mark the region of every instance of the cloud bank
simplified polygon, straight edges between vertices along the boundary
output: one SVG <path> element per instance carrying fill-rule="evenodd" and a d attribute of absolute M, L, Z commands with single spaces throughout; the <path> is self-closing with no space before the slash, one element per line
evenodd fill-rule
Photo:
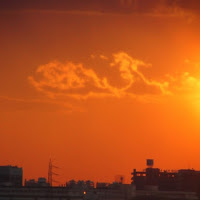
<path fill-rule="evenodd" d="M 104 14 L 107 13 L 120 13 L 129 14 L 133 13 L 138 14 L 163 15 L 163 14 L 172 15 L 184 15 L 189 13 L 198 14 L 200 10 L 200 0 L 150 0 L 152 1 L 146 0 L 87 0 L 32 0 L 26 1 L 28 0 L 17 0 L 19 1 L 11 0 L 2 0 L 0 3 L 0 11 L 50 11 L 58 13 L 58 12 L 65 13 L 81 13 L 79 12 L 88 13 L 100 13 Z"/>

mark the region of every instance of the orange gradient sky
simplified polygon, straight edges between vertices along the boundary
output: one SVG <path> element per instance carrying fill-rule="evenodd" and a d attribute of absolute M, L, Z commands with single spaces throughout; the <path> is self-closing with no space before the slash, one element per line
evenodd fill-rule
<path fill-rule="evenodd" d="M 55 171 L 60 175 L 56 179 L 62 183 L 74 179 L 113 182 L 116 175 L 124 175 L 126 182 L 130 183 L 132 168 L 145 169 L 145 158 L 154 158 L 156 167 L 163 169 L 170 169 L 191 168 L 200 169 L 199 157 L 200 153 L 200 48 L 200 3 L 196 0 L 171 0 L 108 0 L 77 0 L 71 1 L 53 0 L 45 1 L 3 0 L 0 4 L 0 138 L 0 165 L 17 165 L 23 167 L 25 178 L 29 179 L 43 176 L 47 177 L 49 159 L 52 158 L 54 164 L 61 168 Z"/>

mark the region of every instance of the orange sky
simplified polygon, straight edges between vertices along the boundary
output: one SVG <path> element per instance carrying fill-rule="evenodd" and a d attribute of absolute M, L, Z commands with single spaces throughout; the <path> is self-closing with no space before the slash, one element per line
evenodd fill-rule
<path fill-rule="evenodd" d="M 194 0 L 166 1 L 152 0 L 150 4 L 147 0 L 112 1 L 88 0 L 84 4 L 82 0 L 70 1 L 29 1 L 18 0 L 18 4 L 11 0 L 0 2 L 0 132 L 1 136 L 0 145 L 0 165 L 15 165 L 22 166 L 24 170 L 24 178 L 36 178 L 40 176 L 47 176 L 49 158 L 54 159 L 54 164 L 61 168 L 55 172 L 61 175 L 56 179 L 63 183 L 71 179 L 77 179 L 111 182 L 116 175 L 124 175 L 126 182 L 130 182 L 132 168 L 145 169 L 145 158 L 154 158 L 156 167 L 163 169 L 193 168 L 200 169 L 199 153 L 200 126 L 200 18 L 198 14 L 200 3 Z"/>

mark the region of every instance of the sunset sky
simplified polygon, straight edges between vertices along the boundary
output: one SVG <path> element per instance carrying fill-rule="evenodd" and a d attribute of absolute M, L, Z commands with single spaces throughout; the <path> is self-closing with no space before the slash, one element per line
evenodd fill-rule
<path fill-rule="evenodd" d="M 146 158 L 154 158 L 156 167 L 163 169 L 169 169 L 192 168 L 200 170 L 200 69 L 200 0 L 194 0 L 28 0 L 0 0 L 0 137 L 0 165 L 16 165 L 23 167 L 25 179 L 47 176 L 49 159 L 52 158 L 54 165 L 61 167 L 55 171 L 60 175 L 54 179 L 62 183 L 74 179 L 78 179 L 109 182 L 114 181 L 116 175 L 124 175 L 126 182 L 130 183 L 132 168 L 144 169 Z"/>

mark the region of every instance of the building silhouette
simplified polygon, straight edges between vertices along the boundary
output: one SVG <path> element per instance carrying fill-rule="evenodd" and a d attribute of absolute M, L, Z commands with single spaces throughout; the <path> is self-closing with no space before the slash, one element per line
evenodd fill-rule
<path fill-rule="evenodd" d="M 200 171 L 196 171 L 192 169 L 181 169 L 177 171 L 169 171 L 165 170 L 163 171 L 158 168 L 154 168 L 153 165 L 153 160 L 149 159 L 147 161 L 147 168 L 143 171 L 137 171 L 135 168 L 132 173 L 132 184 L 136 186 L 136 190 L 149 190 L 172 191 L 177 191 L 194 192 L 198 192 L 200 188 Z"/>
<path fill-rule="evenodd" d="M 9 166 L 0 166 L 0 186 L 13 186 L 18 187 L 22 186 L 23 180 L 23 172 L 22 168 L 18 168 L 17 166 L 13 166 L 7 165 Z"/>
<path fill-rule="evenodd" d="M 25 178 L 25 187 L 48 187 L 51 185 L 47 182 L 46 178 L 42 177 L 39 177 L 37 181 L 34 179 L 26 180 Z"/>
<path fill-rule="evenodd" d="M 98 200 L 149 200 L 173 200 L 177 199 L 186 200 L 197 200 L 200 196 L 200 171 L 196 171 L 192 169 L 181 169 L 177 171 L 163 171 L 158 168 L 154 168 L 154 162 L 152 159 L 148 159 L 146 169 L 142 171 L 133 170 L 132 175 L 132 184 L 124 184 L 122 180 L 123 176 L 118 176 L 119 180 L 112 183 L 95 183 L 90 180 L 85 181 L 83 180 L 76 181 L 72 180 L 63 185 L 58 187 L 52 186 L 47 182 L 46 178 L 42 177 L 37 180 L 32 179 L 30 180 L 25 180 L 25 186 L 22 185 L 23 169 L 16 166 L 0 166 L 0 200 L 51 200 Z"/>

